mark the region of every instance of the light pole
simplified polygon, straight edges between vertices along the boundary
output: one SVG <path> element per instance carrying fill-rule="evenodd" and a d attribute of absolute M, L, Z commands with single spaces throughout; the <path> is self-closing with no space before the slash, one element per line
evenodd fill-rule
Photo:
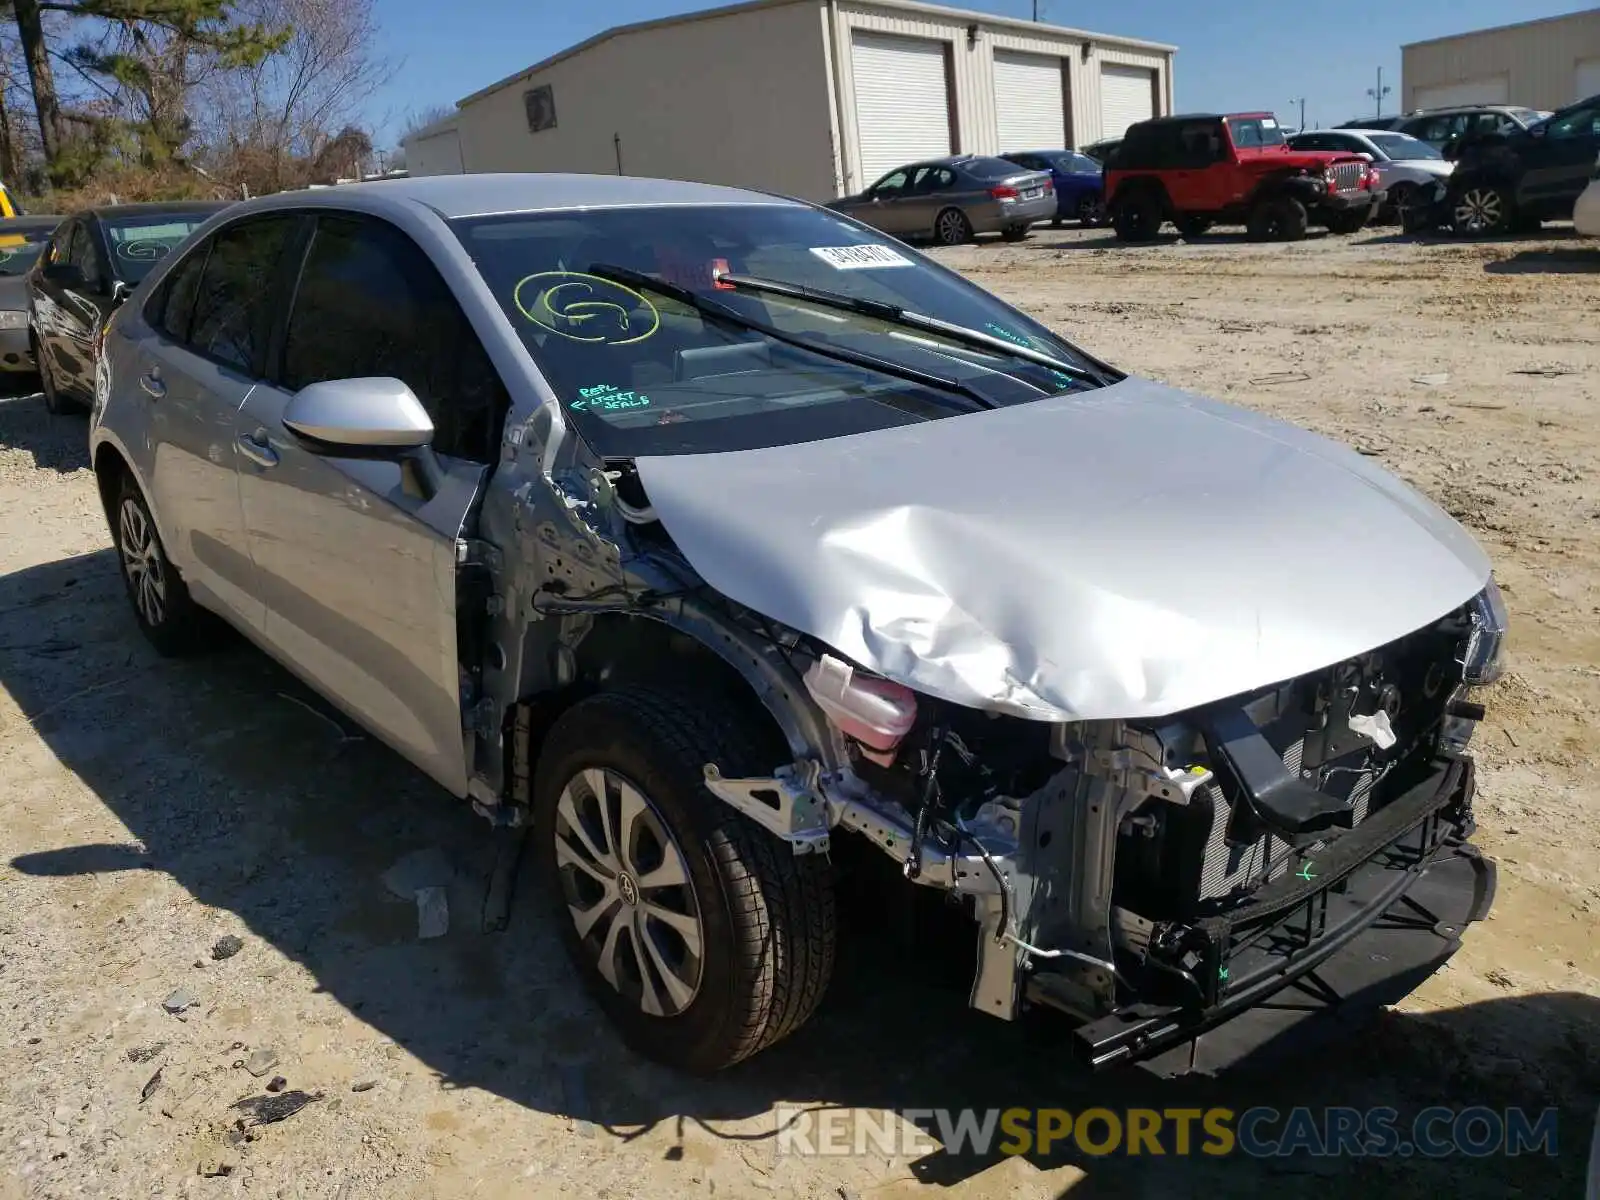
<path fill-rule="evenodd" d="M 1306 100 L 1303 96 L 1299 98 L 1291 99 L 1290 103 L 1299 107 L 1299 124 L 1297 132 L 1304 132 L 1305 128 L 1305 110 Z"/>
<path fill-rule="evenodd" d="M 1376 116 L 1381 117 L 1383 100 L 1384 96 L 1390 93 L 1391 89 L 1382 83 L 1383 72 L 1381 65 L 1377 70 L 1377 78 L 1376 87 L 1372 89 L 1367 89 L 1367 95 L 1375 100 L 1376 106 Z"/>

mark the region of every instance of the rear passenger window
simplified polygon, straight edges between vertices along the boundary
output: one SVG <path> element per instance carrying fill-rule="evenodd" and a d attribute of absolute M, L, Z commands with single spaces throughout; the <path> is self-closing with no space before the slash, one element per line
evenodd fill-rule
<path fill-rule="evenodd" d="M 434 449 L 439 453 L 479 462 L 491 462 L 509 401 L 498 376 L 450 290 L 429 260 L 408 236 L 384 222 L 356 218 L 321 217 L 308 254 L 288 326 L 282 366 L 282 386 L 295 391 L 318 381 L 363 377 L 395 377 L 408 384 L 428 412 L 435 426 Z"/>
<path fill-rule="evenodd" d="M 209 256 L 199 277 L 187 344 L 197 353 L 247 373 L 253 373 L 264 352 L 272 320 L 271 292 L 279 263 L 298 218 L 286 215 L 257 219 L 222 229 L 212 240 Z"/>

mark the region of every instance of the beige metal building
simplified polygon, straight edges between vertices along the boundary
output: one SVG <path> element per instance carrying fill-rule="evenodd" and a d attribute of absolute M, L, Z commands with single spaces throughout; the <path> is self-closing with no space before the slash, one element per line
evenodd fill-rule
<path fill-rule="evenodd" d="M 465 98 L 453 116 L 419 131 L 404 142 L 409 174 L 545 170 L 657 176 L 762 188 L 820 201 L 861 189 L 908 160 L 947 154 L 1078 146 L 1119 134 L 1133 121 L 1172 112 L 1174 47 L 901 0 L 759 0 L 730 7 L 615 28 Z"/>
<path fill-rule="evenodd" d="M 1462 104 L 1504 103 L 1553 110 L 1600 93 L 1600 7 L 1586 11 L 1405 45 L 1402 49 L 1401 102 L 1405 111 Z"/>

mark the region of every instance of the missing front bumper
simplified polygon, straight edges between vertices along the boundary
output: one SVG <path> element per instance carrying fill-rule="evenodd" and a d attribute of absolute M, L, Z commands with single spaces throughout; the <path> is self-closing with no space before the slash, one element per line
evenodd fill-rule
<path fill-rule="evenodd" d="M 1486 916 L 1495 892 L 1495 867 L 1465 840 L 1472 833 L 1473 764 L 1465 757 L 1442 760 L 1436 772 L 1328 849 L 1322 876 L 1292 876 L 1267 887 L 1249 904 L 1197 927 L 1203 938 L 1188 984 L 1193 994 L 1185 1003 L 1132 1004 L 1077 1028 L 1076 1052 L 1093 1069 L 1142 1060 L 1163 1075 L 1213 1070 L 1256 1055 L 1320 1016 L 1324 1028 L 1404 997 L 1459 948 L 1463 927 Z M 1030 999 L 1052 1003 L 1051 977 L 1039 974 L 1029 984 Z"/>

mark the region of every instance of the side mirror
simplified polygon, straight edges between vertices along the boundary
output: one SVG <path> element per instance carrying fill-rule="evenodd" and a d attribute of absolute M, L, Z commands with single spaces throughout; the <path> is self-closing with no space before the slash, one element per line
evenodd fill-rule
<path fill-rule="evenodd" d="M 384 377 L 339 379 L 314 383 L 300 390 L 288 403 L 281 418 L 284 426 L 304 439 L 337 450 L 396 453 L 420 448 L 431 443 L 434 431 L 430 417 L 409 387 L 398 379 Z"/>
<path fill-rule="evenodd" d="M 58 262 L 44 266 L 42 273 L 44 279 L 62 288 L 72 290 L 85 290 L 88 286 L 88 281 L 79 265 L 69 262 Z"/>
<path fill-rule="evenodd" d="M 1548 132 L 1547 127 L 1543 124 L 1538 124 L 1528 128 L 1527 133 L 1531 138 L 1538 139 L 1544 138 Z"/>
<path fill-rule="evenodd" d="M 130 289 L 126 281 L 119 279 L 112 282 L 110 293 L 110 301 L 113 307 L 118 306 L 125 301 L 129 293 Z"/>
<path fill-rule="evenodd" d="M 432 498 L 442 484 L 445 475 L 432 450 L 433 424 L 422 404 L 403 381 L 390 377 L 363 377 L 311 383 L 294 395 L 285 407 L 281 420 L 284 427 L 304 441 L 312 452 L 337 457 L 398 461 L 402 469 L 405 488 L 425 501 Z"/>

